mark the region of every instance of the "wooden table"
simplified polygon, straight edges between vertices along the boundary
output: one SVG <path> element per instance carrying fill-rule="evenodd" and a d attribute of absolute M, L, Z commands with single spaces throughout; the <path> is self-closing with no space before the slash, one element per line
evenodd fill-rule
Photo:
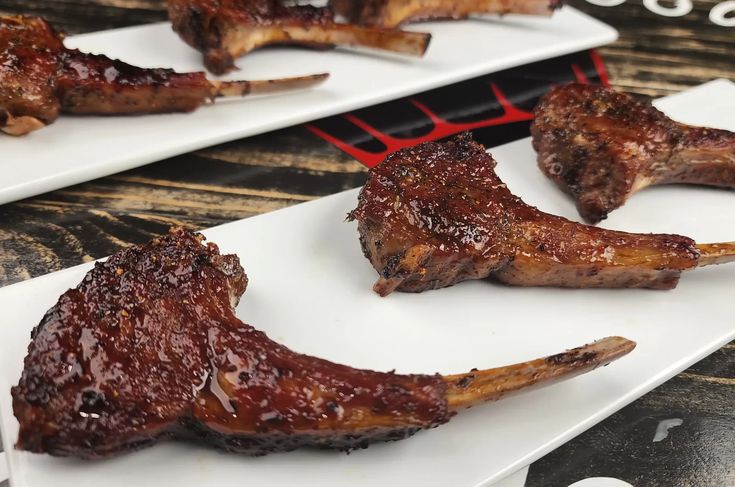
<path fill-rule="evenodd" d="M 108 255 L 126 245 L 143 242 L 177 224 L 203 228 L 265 212 L 360 185 L 366 176 L 364 167 L 300 126 L 191 153 L 133 170 L 0 207 L 0 285 L 5 285 Z M 527 486 L 566 486 L 575 481 L 592 476 L 613 476 L 637 486 L 735 486 L 735 346 L 731 343 L 531 466 Z M 578 0 L 570 3 L 619 29 L 620 40 L 599 50 L 608 65 L 612 84 L 619 88 L 653 96 L 666 95 L 720 76 L 735 80 L 735 28 L 719 27 L 707 21 L 708 13 L 717 0 L 695 0 L 694 11 L 681 18 L 666 18 L 648 11 L 639 0 L 633 0 L 609 9 Z M 163 0 L 1 0 L 0 11 L 41 15 L 71 34 L 156 21 L 165 19 Z M 684 421 L 664 441 L 652 442 L 658 423 L 675 417 Z"/>

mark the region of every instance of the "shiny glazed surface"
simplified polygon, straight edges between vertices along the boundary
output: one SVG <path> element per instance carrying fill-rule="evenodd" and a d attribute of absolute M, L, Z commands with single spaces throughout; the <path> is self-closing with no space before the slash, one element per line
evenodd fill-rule
<path fill-rule="evenodd" d="M 100 257 L 111 254 L 124 245 L 142 243 L 152 233 L 163 233 L 174 220 L 207 228 L 300 201 L 276 193 L 266 198 L 250 195 L 250 189 L 284 192 L 297 198 L 301 195 L 320 196 L 364 184 L 360 165 L 300 126 L 289 130 L 245 139 L 229 145 L 183 155 L 132 171 L 124 178 L 105 178 L 70 191 L 57 191 L 4 207 L 0 228 L 7 234 L 6 245 L 0 249 L 0 283 L 6 285 L 84 262 L 85 256 Z M 735 451 L 731 443 L 735 420 L 730 381 L 735 378 L 735 345 L 721 350 L 589 430 L 532 465 L 526 487 L 566 486 L 586 477 L 612 476 L 636 485 L 727 485 L 734 480 Z M 666 18 L 651 14 L 641 2 L 628 2 L 616 8 L 597 6 L 583 0 L 572 0 L 571 5 L 618 29 L 622 39 L 600 50 L 615 88 L 661 97 L 716 77 L 735 79 L 735 69 L 728 46 L 733 31 L 700 19 L 706 19 L 712 4 L 694 1 L 692 13 L 682 17 Z M 57 0 L 37 0 L 34 9 L 58 22 L 72 34 L 166 20 L 159 2 L 93 0 L 62 4 Z M 651 443 L 659 418 L 683 417 L 684 422 L 665 442 Z M 162 199 L 160 180 L 179 185 L 175 199 Z M 27 0 L 6 0 L 7 9 L 27 10 Z M 113 218 L 101 217 L 96 208 L 106 206 Z M 391 105 L 379 112 L 389 120 Z M 233 160 L 250 162 L 246 166 L 233 164 Z M 688 233 L 695 231 L 682 222 Z M 245 192 L 233 194 L 232 187 Z"/>
<path fill-rule="evenodd" d="M 540 169 L 562 189 L 574 198 L 579 212 L 588 221 L 596 223 L 606 218 L 608 213 L 623 205 L 632 194 L 647 186 L 658 184 L 685 183 L 735 188 L 735 134 L 729 131 L 685 125 L 673 121 L 649 103 L 606 87 L 576 84 L 570 84 L 552 89 L 537 105 L 531 131 Z"/>
<path fill-rule="evenodd" d="M 349 216 L 357 221 L 363 251 L 381 276 L 373 290 L 384 296 L 395 290 L 416 292 L 453 285 L 467 279 L 493 278 L 512 285 L 580 287 L 641 287 L 668 289 L 676 287 L 681 271 L 696 267 L 699 254 L 692 240 L 684 236 L 661 234 L 634 234 L 595 228 L 541 212 L 513 195 L 495 173 L 495 160 L 468 134 L 462 134 L 444 142 L 431 142 L 395 152 L 370 171 L 368 180 L 360 193 L 358 207 Z"/>
<path fill-rule="evenodd" d="M 62 66 L 58 80 L 58 91 L 64 112 L 80 114 L 132 114 L 182 112 L 192 111 L 202 104 L 213 98 L 212 88 L 202 72 L 186 73 L 177 73 L 170 69 L 155 68 L 151 69 L 136 67 L 118 60 L 113 60 L 101 55 L 94 55 L 83 53 L 77 50 L 66 50 L 62 56 Z"/>
<path fill-rule="evenodd" d="M 203 237 L 180 228 L 147 244 L 128 248 L 95 265 L 78 287 L 65 292 L 33 332 L 21 379 L 12 390 L 14 412 L 21 426 L 16 448 L 55 455 L 94 458 L 148 445 L 161 438 L 186 438 L 209 443 L 228 450 L 256 455 L 308 446 L 328 447 L 346 450 L 365 447 L 370 441 L 403 439 L 417 431 L 447 422 L 453 413 L 448 408 L 445 383 L 439 376 L 407 375 L 359 370 L 293 352 L 236 318 L 234 309 L 248 282 L 236 255 L 220 255 L 215 244 L 202 245 Z"/>
<path fill-rule="evenodd" d="M 285 24 L 306 25 L 316 26 L 334 23 L 331 9 L 314 7 L 306 5 L 284 6 L 277 0 L 167 0 L 169 17 L 176 32 L 190 45 L 203 53 L 205 66 L 213 73 L 221 74 L 234 69 L 234 59 L 238 54 L 233 54 L 230 44 L 233 32 L 244 29 L 253 37 L 253 46 L 268 43 L 268 38 L 254 40 L 263 36 L 259 28 L 267 28 Z"/>
<path fill-rule="evenodd" d="M 99 55 L 94 55 L 63 47 L 63 38 L 42 19 L 36 17 L 6 16 L 0 18 L 0 129 L 14 135 L 21 135 L 54 121 L 61 112 L 81 114 L 137 114 L 191 111 L 214 97 L 216 91 L 201 72 L 179 74 L 169 69 L 144 69 Z"/>
<path fill-rule="evenodd" d="M 316 7 L 309 5 L 285 5 L 279 0 L 167 0 L 168 13 L 174 29 L 186 43 L 203 53 L 205 67 L 213 73 L 222 74 L 235 68 L 234 59 L 260 47 L 275 44 L 297 45 L 320 49 L 325 49 L 337 45 L 362 46 L 420 56 L 426 51 L 431 35 L 390 29 L 365 27 L 335 22 L 332 7 Z"/>
<path fill-rule="evenodd" d="M 56 95 L 55 75 L 59 68 L 57 54 L 63 47 L 60 37 L 50 26 L 38 18 L 0 17 L 0 128 L 4 130 L 13 125 L 13 118 L 28 117 L 49 123 L 56 119 L 60 110 L 60 103 Z"/>

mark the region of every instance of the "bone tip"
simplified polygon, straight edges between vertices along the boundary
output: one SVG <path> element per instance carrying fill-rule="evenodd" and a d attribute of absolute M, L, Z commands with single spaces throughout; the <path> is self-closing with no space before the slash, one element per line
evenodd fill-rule
<path fill-rule="evenodd" d="M 330 73 L 324 72 L 326 73 L 321 73 L 313 74 L 291 78 L 286 78 L 279 80 L 270 80 L 275 85 L 283 83 L 286 84 L 291 84 L 295 87 L 307 87 L 314 86 L 320 84 L 324 82 L 330 77 Z"/>
<path fill-rule="evenodd" d="M 330 73 L 326 72 L 322 73 L 314 74 L 307 77 L 314 81 L 314 83 L 321 83 L 325 81 L 330 77 Z"/>
<path fill-rule="evenodd" d="M 44 122 L 34 117 L 28 116 L 24 116 L 14 117 L 9 114 L 4 114 L 0 113 L 0 116 L 6 120 L 0 120 L 0 130 L 9 135 L 17 137 L 23 136 L 47 126 Z"/>
<path fill-rule="evenodd" d="M 392 280 L 383 278 L 382 277 L 377 280 L 373 286 L 373 291 L 381 297 L 386 297 L 394 291 L 397 286 Z"/>
<path fill-rule="evenodd" d="M 637 344 L 636 342 L 621 336 L 611 336 L 595 341 L 590 345 L 596 348 L 599 348 L 601 353 L 608 358 L 607 363 L 608 363 L 621 357 L 628 354 L 636 348 Z"/>
<path fill-rule="evenodd" d="M 599 367 L 605 366 L 631 352 L 635 348 L 636 343 L 626 338 L 618 336 L 613 336 L 597 340 L 589 344 L 578 347 L 553 355 L 545 357 L 545 363 L 553 367 L 570 367 L 578 369 L 585 368 L 589 370 Z"/>
<path fill-rule="evenodd" d="M 423 33 L 423 36 L 421 48 L 421 56 L 423 56 L 426 52 L 432 40 L 432 34 L 430 33 Z"/>

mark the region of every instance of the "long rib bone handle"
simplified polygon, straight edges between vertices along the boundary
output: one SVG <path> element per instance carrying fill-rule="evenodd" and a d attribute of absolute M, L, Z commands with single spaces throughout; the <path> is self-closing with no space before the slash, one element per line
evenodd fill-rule
<path fill-rule="evenodd" d="M 298 77 L 264 80 L 217 81 L 213 80 L 209 82 L 212 86 L 212 96 L 219 97 L 231 97 L 244 96 L 250 94 L 269 93 L 307 88 L 321 83 L 329 77 L 328 73 L 318 74 Z"/>
<path fill-rule="evenodd" d="M 735 262 L 735 242 L 727 242 L 723 243 L 699 244 L 695 245 L 700 252 L 700 256 L 698 262 L 699 267 L 710 265 L 721 264 L 731 262 Z"/>
<path fill-rule="evenodd" d="M 631 352 L 636 346 L 635 342 L 622 337 L 613 336 L 605 338 L 590 344 L 547 357 L 513 365 L 461 374 L 444 376 L 444 380 L 447 384 L 447 398 L 450 409 L 457 410 L 470 407 L 486 402 L 498 400 L 508 395 L 524 390 L 541 387 L 585 373 L 598 367 L 606 365 Z"/>
<path fill-rule="evenodd" d="M 321 45 L 350 46 L 368 47 L 385 51 L 391 51 L 418 57 L 423 56 L 431 40 L 431 34 L 378 27 L 371 27 L 348 24 L 332 24 L 318 25 L 286 24 L 272 27 L 265 27 L 258 30 L 252 29 L 245 29 L 235 38 L 235 42 L 231 45 L 230 52 L 235 57 L 261 46 L 277 43 L 297 43 Z"/>
<path fill-rule="evenodd" d="M 424 55 L 432 36 L 427 33 L 412 32 L 378 27 L 359 26 L 350 24 L 328 24 L 326 25 L 286 25 L 281 27 L 282 31 L 288 38 L 283 41 L 312 43 L 342 46 L 359 46 L 395 52 L 419 57 Z"/>

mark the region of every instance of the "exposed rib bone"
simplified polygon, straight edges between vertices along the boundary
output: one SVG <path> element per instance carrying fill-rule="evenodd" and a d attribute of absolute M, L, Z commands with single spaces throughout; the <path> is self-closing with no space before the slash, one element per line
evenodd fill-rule
<path fill-rule="evenodd" d="M 358 199 L 358 207 L 348 216 L 357 221 L 363 253 L 378 272 L 379 278 L 373 289 L 382 297 L 394 291 L 417 292 L 449 286 L 465 280 L 491 278 L 507 284 L 521 286 L 554 286 L 576 288 L 631 288 L 674 289 L 682 273 L 700 266 L 734 260 L 735 244 L 712 244 L 699 246 L 690 238 L 681 235 L 620 232 L 586 225 L 541 212 L 513 195 L 495 172 L 495 160 L 467 133 L 443 142 L 425 143 L 390 154 L 382 163 L 372 169 Z"/>
<path fill-rule="evenodd" d="M 337 23 L 332 8 L 307 5 L 286 5 L 279 0 L 221 0 L 214 2 L 199 0 L 167 0 L 169 17 L 173 28 L 183 40 L 203 54 L 205 67 L 215 74 L 223 74 L 235 68 L 234 59 L 261 47 L 273 44 L 295 44 L 320 49 L 336 46 L 361 46 L 417 56 L 423 55 L 431 38 L 429 34 Z"/>
<path fill-rule="evenodd" d="M 602 86 L 571 84 L 552 89 L 537 105 L 531 131 L 540 169 L 562 189 L 573 197 L 579 212 L 588 222 L 595 223 L 606 218 L 609 213 L 622 205 L 635 193 L 648 186 L 664 184 L 681 183 L 735 188 L 735 133 L 720 129 L 690 126 L 674 121 L 647 102 Z"/>
<path fill-rule="evenodd" d="M 724 243 L 700 244 L 695 245 L 700 252 L 700 256 L 698 262 L 699 267 L 724 263 L 735 262 L 735 242 L 728 242 Z"/>
<path fill-rule="evenodd" d="M 476 14 L 521 14 L 545 16 L 550 16 L 554 10 L 561 6 L 561 1 L 537 0 L 368 0 L 364 2 L 353 0 L 333 0 L 332 3 L 336 11 L 353 22 L 386 27 L 395 27 L 408 22 L 444 18 L 461 19 Z"/>
<path fill-rule="evenodd" d="M 61 112 L 82 115 L 135 115 L 155 113 L 190 112 L 220 96 L 241 96 L 251 93 L 264 93 L 308 87 L 323 81 L 329 75 L 323 74 L 292 78 L 252 81 L 209 81 L 203 72 L 179 73 L 169 69 L 142 68 L 100 55 L 90 54 L 74 49 L 68 49 L 62 44 L 63 37 L 39 17 L 0 16 L 0 131 L 17 136 L 26 134 L 55 121 Z"/>
<path fill-rule="evenodd" d="M 146 446 L 167 438 L 193 439 L 235 452 L 257 455 L 309 446 L 347 450 L 366 447 L 371 442 L 397 440 L 450 421 L 456 409 L 491 400 L 521 389 L 576 375 L 614 360 L 633 349 L 634 344 L 623 338 L 610 338 L 568 352 L 514 366 L 450 376 L 405 374 L 358 369 L 292 351 L 236 318 L 234 308 L 249 282 L 236 255 L 221 255 L 214 243 L 203 244 L 204 237 L 179 228 L 148 243 L 122 250 L 92 268 L 78 286 L 65 292 L 36 328 L 18 385 L 11 390 L 19 430 L 16 448 L 32 452 L 86 458 L 98 458 Z M 93 359 L 81 361 L 93 342 Z M 108 370 L 116 370 L 115 382 L 111 382 Z M 104 309 L 106 313 L 90 313 L 89 309 Z M 67 361 L 75 362 L 70 373 Z"/>
<path fill-rule="evenodd" d="M 432 36 L 427 33 L 419 33 L 372 27 L 368 27 L 345 24 L 334 24 L 314 25 L 304 24 L 302 25 L 281 25 L 269 27 L 261 27 L 243 26 L 231 31 L 225 43 L 229 52 L 232 57 L 238 57 L 265 45 L 294 43 L 301 44 L 348 46 L 357 47 L 366 47 L 417 56 L 422 56 L 425 52 Z"/>
<path fill-rule="evenodd" d="M 287 90 L 291 90 L 307 88 L 322 83 L 329 77 L 328 73 L 318 74 L 298 77 L 264 80 L 259 80 L 219 81 L 209 80 L 212 87 L 212 96 L 219 97 L 236 97 L 251 94 L 269 93 Z"/>
<path fill-rule="evenodd" d="M 29 116 L 24 116 L 14 117 L 11 115 L 6 113 L 4 116 L 0 113 L 0 130 L 7 134 L 15 136 L 22 136 L 46 126 L 43 122 L 37 118 Z"/>
<path fill-rule="evenodd" d="M 590 344 L 555 355 L 513 365 L 461 374 L 444 376 L 444 380 L 448 384 L 447 399 L 450 409 L 457 410 L 471 407 L 486 402 L 495 401 L 519 391 L 546 386 L 561 380 L 567 379 L 605 365 L 631 352 L 637 344 L 623 337 L 608 337 Z"/>

